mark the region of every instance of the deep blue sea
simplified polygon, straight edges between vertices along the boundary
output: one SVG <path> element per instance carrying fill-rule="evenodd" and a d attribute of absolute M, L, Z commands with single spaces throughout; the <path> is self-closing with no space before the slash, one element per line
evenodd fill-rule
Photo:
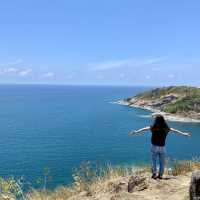
<path fill-rule="evenodd" d="M 122 98 L 132 96 L 150 88 L 140 87 L 83 86 L 58 86 L 36 85 L 0 85 L 0 176 L 6 177 L 11 176 L 18 178 L 22 176 L 33 185 L 36 184 L 36 180 L 42 176 L 44 168 L 48 167 L 52 178 L 48 186 L 51 188 L 64 184 L 69 184 L 71 181 L 71 173 L 74 168 L 79 166 L 83 161 L 99 162 L 103 163 L 108 162 L 114 165 L 125 164 L 137 164 L 150 162 L 150 132 L 144 135 L 131 137 L 127 135 L 130 130 L 139 128 L 150 125 L 153 119 L 145 117 L 151 112 L 140 109 L 135 109 L 111 103 Z M 194 133 L 190 139 L 172 134 L 168 135 L 167 144 L 168 156 L 174 159 L 190 159 L 195 156 L 200 156 L 200 124 L 171 122 L 169 126 Z"/>

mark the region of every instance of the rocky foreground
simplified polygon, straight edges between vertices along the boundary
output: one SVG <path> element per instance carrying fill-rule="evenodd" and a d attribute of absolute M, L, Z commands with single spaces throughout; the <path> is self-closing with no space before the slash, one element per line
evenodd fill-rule
<path fill-rule="evenodd" d="M 191 174 L 179 176 L 168 176 L 162 180 L 155 180 L 150 178 L 150 174 L 146 174 L 145 176 L 141 177 L 135 182 L 136 177 L 129 177 L 121 178 L 107 182 L 96 190 L 94 194 L 90 194 L 86 192 L 83 192 L 68 199 L 70 200 L 185 200 L 189 199 L 189 190 L 190 180 Z"/>

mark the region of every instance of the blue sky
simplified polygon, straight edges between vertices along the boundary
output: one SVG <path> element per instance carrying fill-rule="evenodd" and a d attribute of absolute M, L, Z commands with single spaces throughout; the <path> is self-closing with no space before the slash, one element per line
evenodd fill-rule
<path fill-rule="evenodd" d="M 200 86 L 200 80 L 200 0 L 167 0 L 167 1 L 155 0 L 61 0 L 52 1 L 46 0 L 7 0 L 0 2 L 0 83 L 33 83 L 64 84 L 86 84 L 109 85 L 179 85 L 186 84 Z"/>

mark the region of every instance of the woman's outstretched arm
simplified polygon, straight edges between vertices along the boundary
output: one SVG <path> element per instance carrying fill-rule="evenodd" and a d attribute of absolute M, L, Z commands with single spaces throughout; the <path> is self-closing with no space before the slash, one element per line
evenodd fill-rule
<path fill-rule="evenodd" d="M 146 131 L 150 130 L 150 126 L 149 126 L 147 127 L 146 127 L 136 130 L 130 132 L 129 135 L 142 134 Z"/>
<path fill-rule="evenodd" d="M 189 133 L 183 132 L 173 128 L 170 128 L 170 132 L 171 131 L 180 135 L 187 136 L 189 137 L 193 134 Z"/>

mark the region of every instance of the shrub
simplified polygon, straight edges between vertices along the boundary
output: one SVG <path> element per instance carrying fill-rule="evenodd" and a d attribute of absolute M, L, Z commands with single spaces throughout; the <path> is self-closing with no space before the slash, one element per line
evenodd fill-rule
<path fill-rule="evenodd" d="M 12 177 L 11 178 L 7 178 L 7 179 L 0 178 L 0 195 L 1 199 L 4 197 L 8 197 L 8 199 L 24 199 L 24 196 L 22 188 L 22 179 L 16 180 Z"/>
<path fill-rule="evenodd" d="M 194 159 L 190 161 L 179 161 L 175 160 L 169 161 L 171 166 L 171 170 L 169 171 L 168 169 L 167 173 L 169 173 L 175 176 L 182 175 L 184 175 L 188 173 L 188 172 L 192 172 L 193 170 L 200 169 L 200 163 L 199 159 L 195 159 L 197 158 Z"/>

